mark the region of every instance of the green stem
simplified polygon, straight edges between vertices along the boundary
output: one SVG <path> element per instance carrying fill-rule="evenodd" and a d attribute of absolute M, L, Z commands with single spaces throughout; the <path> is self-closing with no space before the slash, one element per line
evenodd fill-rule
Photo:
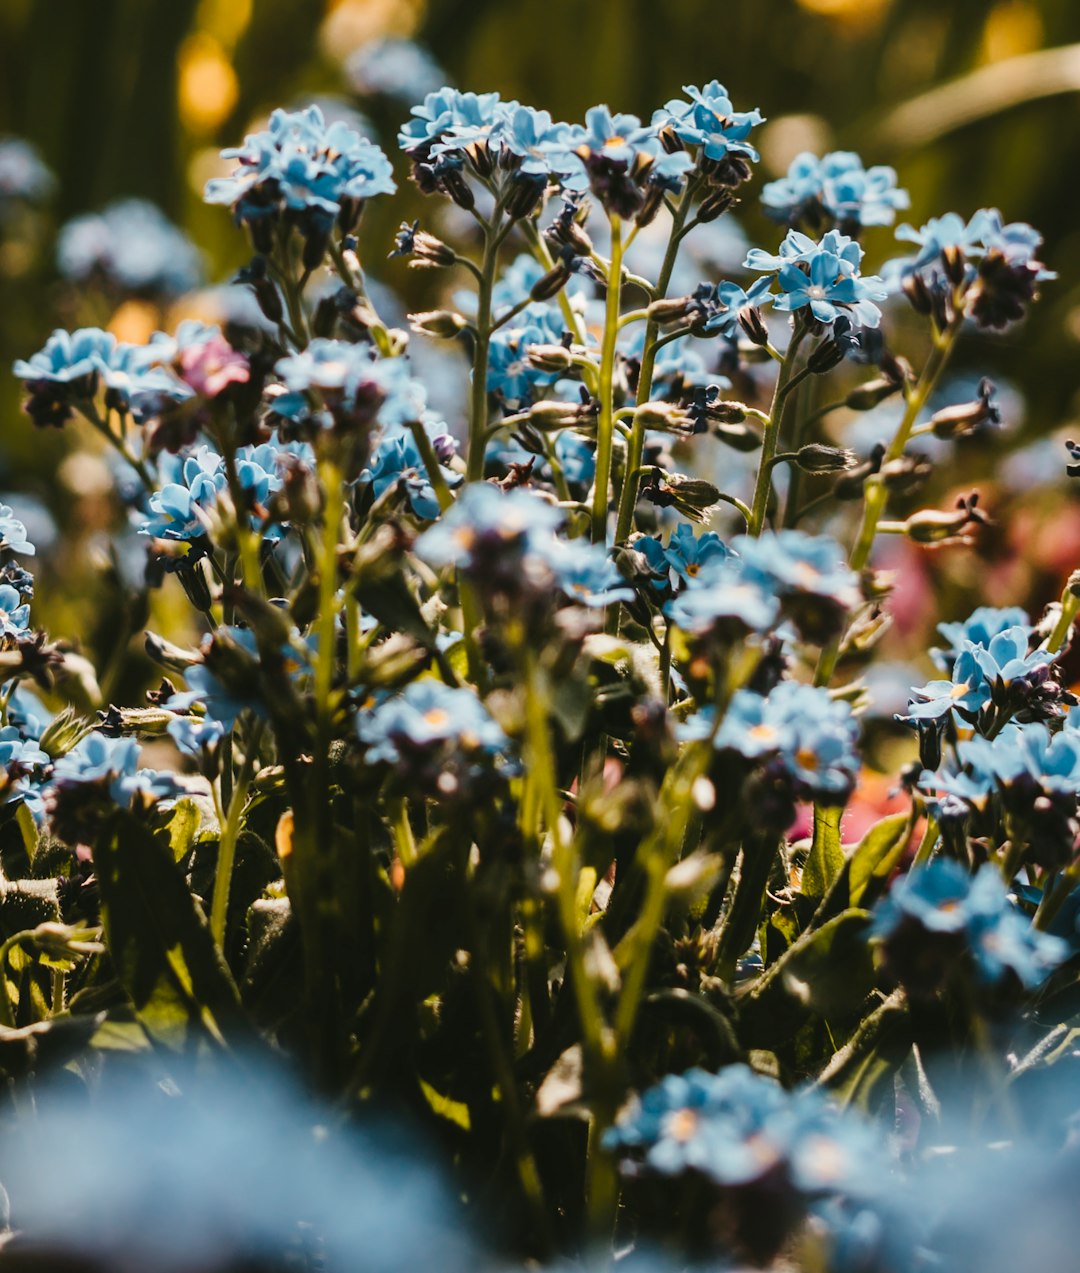
<path fill-rule="evenodd" d="M 884 459 L 885 464 L 902 456 L 918 417 L 932 393 L 952 354 L 963 320 L 962 306 L 958 306 L 957 316 L 935 344 L 918 382 L 907 396 L 906 408 Z M 861 572 L 868 564 L 879 524 L 887 501 L 887 489 L 881 474 L 874 474 L 866 480 L 862 522 L 849 561 L 852 571 Z M 815 685 L 826 686 L 830 681 L 839 657 L 842 638 L 837 637 L 822 651 L 815 677 Z"/>
<path fill-rule="evenodd" d="M 621 296 L 622 262 L 622 235 L 620 218 L 612 213 L 610 220 L 612 241 L 599 379 L 599 413 L 597 425 L 596 471 L 592 517 L 592 542 L 598 544 L 606 542 L 613 449 L 614 421 L 613 387 L 616 345 Z"/>
<path fill-rule="evenodd" d="M 488 420 L 488 397 L 487 382 L 492 322 L 492 297 L 500 241 L 497 223 L 493 223 L 484 230 L 484 246 L 478 290 L 478 304 L 472 378 L 467 467 L 467 479 L 470 483 L 483 480 L 485 448 Z"/>
<path fill-rule="evenodd" d="M 780 365 L 768 418 L 764 429 L 761 455 L 747 532 L 751 537 L 759 537 L 764 528 L 772 486 L 773 461 L 776 455 L 788 398 L 787 393 L 799 347 L 808 330 L 796 319 L 796 326 L 787 350 Z"/>
<path fill-rule="evenodd" d="M 646 429 L 643 421 L 635 421 L 628 445 L 626 467 L 627 477 L 624 481 L 619 502 L 615 543 L 625 543 L 633 528 L 633 516 L 639 489 L 639 481 L 630 478 L 641 469 Z M 673 215 L 671 231 L 654 292 L 657 299 L 666 298 L 696 184 L 689 184 Z M 636 398 L 638 406 L 650 400 L 657 351 L 658 324 L 653 320 L 647 320 Z"/>
<path fill-rule="evenodd" d="M 441 511 L 446 512 L 454 503 L 453 497 L 444 479 L 440 465 L 430 438 L 421 421 L 410 421 L 409 425 L 426 470 Z"/>
<path fill-rule="evenodd" d="M 210 923 L 211 935 L 220 949 L 224 947 L 228 906 L 233 871 L 243 811 L 253 775 L 264 724 L 260 719 L 253 725 L 247 744 L 241 771 L 230 798 L 228 811 L 221 829 L 211 908 Z"/>
<path fill-rule="evenodd" d="M 1050 653 L 1056 654 L 1061 648 L 1080 609 L 1080 596 L 1073 592 L 1071 583 L 1065 587 L 1061 597 L 1061 608 L 1059 616 L 1045 647 Z"/>

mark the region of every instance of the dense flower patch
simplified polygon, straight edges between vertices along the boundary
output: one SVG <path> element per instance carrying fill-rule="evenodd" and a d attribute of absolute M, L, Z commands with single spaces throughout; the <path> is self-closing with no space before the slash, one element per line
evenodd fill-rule
<path fill-rule="evenodd" d="M 976 492 L 943 509 L 918 504 L 933 464 L 920 444 L 973 437 L 1002 423 L 993 385 L 983 379 L 973 399 L 942 401 L 943 374 L 957 346 L 1016 326 L 1053 275 L 1039 259 L 1041 236 L 990 208 L 898 227 L 896 255 L 871 253 L 863 231 L 890 226 L 911 201 L 894 171 L 847 152 L 801 156 L 759 195 L 780 241 L 742 251 L 732 277 L 700 277 L 690 247 L 754 196 L 758 110 L 738 110 L 715 80 L 640 118 L 596 105 L 576 124 L 493 94 L 433 88 L 400 127 L 400 161 L 320 107 L 282 111 L 230 150 L 205 199 L 228 210 L 254 253 L 238 278 L 251 304 L 222 327 L 192 320 L 133 344 L 95 326 L 57 332 L 13 367 L 35 427 L 90 427 L 114 450 L 117 504 L 146 561 L 143 584 L 186 598 L 187 621 L 144 640 L 160 674 L 142 702 L 86 704 L 65 691 L 79 657 L 36 628 L 28 525 L 0 505 L 0 848 L 9 921 L 0 950 L 0 1065 L 15 1086 L 65 1062 L 89 1084 L 118 1050 L 198 1096 L 177 1052 L 232 1072 L 276 1054 L 350 1116 L 392 1110 L 426 1135 L 490 1245 L 475 1199 L 497 1198 L 510 1223 L 497 1240 L 521 1259 L 668 1249 L 673 1259 L 887 1270 L 938 1267 L 956 1236 L 927 1203 L 943 1153 L 1027 1152 L 1025 1094 L 1070 1057 L 1078 968 L 1080 712 L 1063 668 L 1080 602 L 1077 575 L 1043 616 L 985 606 L 941 631 L 894 731 L 899 808 L 848 843 L 841 817 L 871 773 L 864 724 L 878 709 L 869 675 L 891 611 L 880 541 L 964 548 L 989 518 Z M 131 200 L 68 225 L 58 247 L 68 285 L 145 298 L 193 288 L 202 258 L 159 213 Z M 327 1267 L 346 1267 L 358 1228 L 337 1229 L 309 1186 L 259 1228 L 275 1251 L 320 1224 Z M 441 272 L 445 307 L 387 321 L 365 265 Z M 440 341 L 470 369 L 467 402 L 445 419 L 411 352 Z M 363 210 L 410 178 L 431 202 L 388 243 L 369 239 Z M 31 200 L 48 188 L 30 156 L 8 149 Z M 72 1242 L 29 1207 L 29 1240 Z M 888 436 L 865 443 L 856 422 L 885 408 Z M 372 1206 L 378 1267 L 399 1267 Z M 1065 1116 L 1045 1135 L 1047 1156 L 1069 1150 Z M 379 62 L 356 62 L 356 78 L 378 84 Z M 473 1259 L 448 1245 L 447 1267 Z"/>

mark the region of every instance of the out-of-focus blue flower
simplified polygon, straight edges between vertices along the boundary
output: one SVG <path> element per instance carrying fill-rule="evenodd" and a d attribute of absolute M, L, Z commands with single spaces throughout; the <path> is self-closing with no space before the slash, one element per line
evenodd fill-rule
<path fill-rule="evenodd" d="M 523 325 L 505 326 L 493 333 L 490 343 L 487 385 L 489 391 L 498 397 L 508 411 L 516 411 L 533 402 L 536 390 L 551 385 L 559 378 L 560 373 L 546 371 L 533 365 L 526 355 L 531 345 L 559 343 L 563 329 L 561 318 L 554 307 L 538 304 L 529 307 L 522 315 Z"/>
<path fill-rule="evenodd" d="M 356 730 L 369 764 L 389 764 L 397 781 L 405 783 L 410 792 L 419 789 L 439 800 L 470 799 L 516 770 L 509 740 L 471 688 L 451 688 L 429 677 L 409 683 L 399 694 L 381 696 L 373 705 L 364 707 L 356 717 Z"/>
<path fill-rule="evenodd" d="M 185 754 L 198 757 L 221 742 L 226 734 L 226 727 L 222 722 L 209 717 L 185 715 L 174 717 L 167 726 L 167 732 L 176 744 L 179 750 Z"/>
<path fill-rule="evenodd" d="M 402 38 L 386 38 L 367 42 L 354 51 L 347 60 L 345 70 L 350 85 L 354 91 L 364 96 L 383 96 L 409 102 L 437 91 L 445 82 L 445 74 L 428 51 L 413 40 Z"/>
<path fill-rule="evenodd" d="M 880 165 L 865 169 L 858 154 L 839 150 L 819 158 L 808 152 L 801 153 L 793 160 L 785 177 L 767 184 L 763 189 L 761 199 L 766 212 L 776 219 L 793 224 L 805 219 L 812 224 L 819 222 L 823 213 L 840 226 L 850 227 L 891 225 L 897 212 L 910 206 L 908 192 L 897 186 L 897 173 L 890 167 Z"/>
<path fill-rule="evenodd" d="M 125 292 L 142 295 L 177 296 L 198 286 L 203 276 L 202 256 L 184 232 L 167 219 L 157 205 L 141 199 L 125 199 L 112 204 L 101 212 L 81 215 L 68 222 L 61 230 L 57 242 L 57 260 L 61 274 L 70 281 L 82 283 L 99 275 L 110 285 Z"/>
<path fill-rule="evenodd" d="M 742 535 L 732 540 L 731 550 L 739 558 L 738 567 L 743 578 L 779 598 L 783 610 L 807 640 L 821 642 L 843 623 L 844 616 L 863 601 L 858 578 L 848 565 L 844 550 L 830 536 L 815 536 L 792 530 L 765 533 L 758 538 Z"/>
<path fill-rule="evenodd" d="M 55 189 L 55 178 L 32 145 L 24 139 L 15 137 L 0 138 L 0 216 L 6 210 L 5 206 L 17 201 L 32 204 L 43 202 Z"/>
<path fill-rule="evenodd" d="M 749 760 L 773 759 L 790 779 L 796 795 L 843 804 L 852 791 L 859 768 L 858 725 L 848 704 L 831 698 L 827 690 L 782 680 L 766 697 L 747 690 L 737 690 L 714 738 L 715 747 L 735 751 Z M 698 717 L 688 722 L 688 736 L 701 736 L 711 729 L 711 723 Z"/>
<path fill-rule="evenodd" d="M 535 550 L 552 572 L 554 585 L 573 602 L 588 607 L 604 607 L 620 601 L 631 601 L 635 595 L 633 589 L 622 576 L 602 545 L 585 543 L 582 539 L 566 540 L 552 537 L 546 542 L 539 542 Z"/>
<path fill-rule="evenodd" d="M 257 223 L 270 216 L 285 214 L 295 219 L 305 233 L 327 234 L 339 218 L 350 225 L 361 202 L 380 194 L 392 194 L 396 189 L 391 166 L 381 149 L 340 121 L 327 125 L 320 107 L 312 106 L 297 112 L 273 111 L 266 130 L 247 136 L 241 146 L 222 151 L 222 158 L 239 160 L 238 170 L 230 176 L 209 180 L 203 197 L 210 203 L 230 205 L 238 222 Z"/>
<path fill-rule="evenodd" d="M 982 647 L 988 647 L 993 638 L 1007 629 L 1017 627 L 1026 628 L 1029 638 L 1032 631 L 1029 614 L 1019 607 L 998 608 L 980 605 L 964 622 L 940 623 L 937 629 L 949 643 L 947 649 L 931 648 L 930 654 L 936 664 L 946 672 L 950 672 L 965 642 Z"/>
<path fill-rule="evenodd" d="M 138 767 L 140 749 L 137 740 L 125 738 L 111 739 L 92 732 L 55 762 L 49 787 L 62 791 L 82 785 L 93 784 L 105 786 L 114 804 L 127 807 L 136 795 L 155 800 L 174 799 L 183 789 L 172 774 Z"/>
<path fill-rule="evenodd" d="M 984 251 L 983 238 L 994 224 L 989 210 L 983 209 L 975 213 L 969 221 L 952 212 L 931 219 L 918 229 L 907 222 L 896 228 L 896 238 L 903 242 L 913 242 L 920 249 L 914 256 L 889 263 L 905 275 L 939 262 L 943 252 L 949 249 L 956 249 L 968 257 L 977 257 Z"/>
<path fill-rule="evenodd" d="M 368 467 L 360 475 L 358 480 L 361 485 L 371 485 L 375 499 L 397 484 L 403 482 L 410 508 L 421 519 L 432 521 L 439 516 L 440 507 L 425 464 L 412 433 L 383 438 L 375 448 Z M 451 489 L 461 483 L 461 475 L 441 467 L 442 478 Z"/>
<path fill-rule="evenodd" d="M 546 542 L 563 520 L 562 512 L 549 502 L 523 491 L 504 492 L 489 483 L 475 483 L 467 486 L 451 508 L 417 540 L 416 551 L 420 557 L 436 567 L 456 566 L 468 570 L 481 568 L 489 556 L 519 556 L 534 544 Z"/>
<path fill-rule="evenodd" d="M 652 125 L 658 128 L 670 127 L 684 143 L 699 147 L 706 158 L 715 162 L 722 161 L 730 154 L 757 161 L 760 155 L 747 139 L 752 129 L 763 122 L 764 118 L 756 108 L 746 112 L 736 112 L 725 87 L 714 79 L 702 87 L 684 86 L 683 90 L 690 100 L 673 99 L 652 116 Z"/>
<path fill-rule="evenodd" d="M 562 469 L 564 478 L 572 486 L 581 486 L 588 487 L 595 480 L 596 458 L 595 446 L 588 440 L 572 430 L 567 429 L 559 432 L 556 437 L 554 445 L 556 457 Z"/>
<path fill-rule="evenodd" d="M 30 389 L 47 384 L 63 388 L 72 387 L 86 388 L 85 382 L 90 381 L 110 359 L 116 344 L 115 336 L 96 328 L 83 328 L 71 333 L 60 329 L 54 331 L 42 349 L 27 360 L 17 360 L 13 368 L 14 375 L 25 382 Z M 88 397 L 93 391 L 92 387 L 87 392 Z"/>
<path fill-rule="evenodd" d="M 0 504 L 0 551 L 4 550 L 29 556 L 35 555 L 36 547 L 28 541 L 26 525 L 15 516 L 11 507 L 5 504 Z"/>
<path fill-rule="evenodd" d="M 30 609 L 29 605 L 24 603 L 18 591 L 10 584 L 0 584 L 0 636 L 14 638 L 24 634 L 28 630 Z"/>
<path fill-rule="evenodd" d="M 744 574 L 738 561 L 713 561 L 665 607 L 665 616 L 684 631 L 702 637 L 717 633 L 727 636 L 770 631 L 780 619 L 780 604 L 771 585 Z"/>
<path fill-rule="evenodd" d="M 636 1106 L 622 1116 L 605 1137 L 607 1147 L 624 1159 L 627 1169 L 675 1177 L 694 1170 L 721 1187 L 743 1187 L 765 1178 L 790 1180 L 792 1188 L 810 1197 L 833 1193 L 867 1198 L 888 1185 L 889 1160 L 873 1127 L 855 1116 L 843 1114 L 819 1093 L 809 1089 L 788 1093 L 777 1083 L 741 1065 L 731 1065 L 714 1074 L 698 1069 L 667 1076 L 643 1094 Z"/>
<path fill-rule="evenodd" d="M 229 488 L 224 458 L 208 446 L 201 446 L 193 453 L 162 464 L 162 476 L 173 475 L 176 481 L 166 480 L 159 491 L 149 497 L 150 514 L 139 527 L 140 533 L 153 538 L 182 541 L 197 540 L 208 533 L 208 514 L 220 495 Z M 272 441 L 255 447 L 239 447 L 236 453 L 236 482 L 251 507 L 253 526 L 262 528 L 268 539 L 280 538 L 280 527 L 262 525 L 264 507 L 271 493 L 281 488 L 282 480 L 279 471 L 286 449 Z"/>
<path fill-rule="evenodd" d="M 953 938 L 953 950 L 970 953 L 976 983 L 994 989 L 1011 974 L 1026 988 L 1037 986 L 1053 968 L 1067 956 L 1068 946 L 1062 939 L 1036 930 L 1011 901 L 996 865 L 985 863 L 973 877 L 952 859 L 939 858 L 899 879 L 876 910 L 871 934 L 884 943 L 887 954 L 898 954 L 903 961 L 905 945 L 915 939 L 928 943 L 935 937 Z M 955 960 L 951 961 L 954 976 L 957 969 Z"/>

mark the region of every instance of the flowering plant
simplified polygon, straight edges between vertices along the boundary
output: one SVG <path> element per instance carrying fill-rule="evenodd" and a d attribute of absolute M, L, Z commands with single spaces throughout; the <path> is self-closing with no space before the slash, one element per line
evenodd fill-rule
<path fill-rule="evenodd" d="M 1080 727 L 1063 667 L 1080 601 L 1076 577 L 1042 617 L 987 608 L 941 627 L 940 678 L 915 688 L 895 734 L 909 761 L 895 778 L 902 806 L 849 844 L 840 821 L 866 774 L 863 723 L 874 701 L 863 675 L 889 623 L 890 579 L 876 550 L 887 535 L 927 548 L 967 544 L 988 518 L 974 493 L 945 510 L 914 504 L 931 466 L 917 440 L 971 437 L 1001 420 L 988 381 L 973 402 L 931 403 L 957 345 L 1018 323 L 1052 274 L 1038 259 L 1040 235 L 987 209 L 895 231 L 915 251 L 871 266 L 864 228 L 888 226 L 910 202 L 894 171 L 846 152 L 800 157 L 761 197 L 786 232 L 774 250 L 750 248 L 738 276 L 676 286 L 692 237 L 719 232 L 754 178 L 758 110 L 737 110 L 716 80 L 640 119 L 597 105 L 577 124 L 490 93 L 430 91 L 398 134 L 406 172 L 457 234 L 405 221 L 392 245 L 369 240 L 363 210 L 398 189 L 387 153 L 317 107 L 281 112 L 232 150 L 205 198 L 228 208 L 254 253 L 239 277 L 258 313 L 225 329 L 190 321 L 135 345 L 96 328 L 57 332 L 14 368 L 36 427 L 86 422 L 118 453 L 118 488 L 155 586 L 179 586 L 190 607 L 186 629 L 145 636 L 161 679 L 137 705 L 79 701 L 77 656 L 35 630 L 28 527 L 0 505 L 0 660 L 5 874 L 23 873 L 43 909 L 0 945 L 0 1019 L 6 1032 L 88 1024 L 79 1046 L 104 1052 L 122 1024 L 130 1049 L 278 1050 L 349 1110 L 395 1101 L 448 1141 L 460 1168 L 510 1200 L 529 1256 L 648 1237 L 764 1263 L 801 1241 L 835 1254 L 868 1212 L 884 1236 L 860 1267 L 892 1267 L 889 1154 L 850 1104 L 893 1125 L 906 1101 L 940 1107 L 933 1084 L 952 1062 L 972 1070 L 954 1098 L 989 1136 L 1010 1118 L 1015 1056 L 1049 1070 L 1076 997 Z M 144 214 L 124 205 L 68 230 L 62 245 L 72 276 L 182 290 L 199 257 L 187 251 L 136 280 L 116 227 Z M 411 266 L 451 278 L 444 308 L 386 320 L 366 266 L 389 250 L 391 275 Z M 469 366 L 468 404 L 444 420 L 409 350 L 443 341 Z M 834 426 L 894 406 L 889 439 L 866 447 Z M 908 311 L 926 328 L 893 348 Z"/>

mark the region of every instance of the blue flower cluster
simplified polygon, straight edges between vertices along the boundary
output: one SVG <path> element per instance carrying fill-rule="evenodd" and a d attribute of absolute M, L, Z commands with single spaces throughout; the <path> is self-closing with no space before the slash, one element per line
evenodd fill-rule
<path fill-rule="evenodd" d="M 864 251 L 858 242 L 837 230 L 829 230 L 818 243 L 799 231 L 790 230 L 775 255 L 753 248 L 744 263 L 749 269 L 774 272 L 780 291 L 774 301 L 775 309 L 794 312 L 806 309 L 819 324 L 830 326 L 842 317 L 848 326 L 875 328 L 880 324 L 881 312 L 875 302 L 886 298 L 889 291 L 880 277 L 860 274 Z"/>
<path fill-rule="evenodd" d="M 766 211 L 774 219 L 793 225 L 803 222 L 816 227 L 826 219 L 848 234 L 862 227 L 892 225 L 897 211 L 910 207 L 909 192 L 897 186 L 897 174 L 893 168 L 881 164 L 866 169 L 855 152 L 837 151 L 818 157 L 808 152 L 797 154 L 784 178 L 767 183 L 760 198 Z"/>
<path fill-rule="evenodd" d="M 0 141 L 0 220 L 9 216 L 15 204 L 40 204 L 50 196 L 55 187 L 55 178 L 34 147 L 24 139 L 15 137 L 2 137 Z"/>
<path fill-rule="evenodd" d="M 899 979 L 913 992 L 933 992 L 954 977 L 971 976 L 977 986 L 987 990 L 1003 989 L 1011 979 L 1028 988 L 1037 986 L 1069 953 L 1064 940 L 1036 930 L 1011 899 L 996 867 L 986 863 L 974 876 L 953 860 L 938 859 L 899 878 L 876 911 L 872 930 Z"/>
<path fill-rule="evenodd" d="M 264 250 L 271 248 L 274 228 L 280 219 L 297 226 L 316 250 L 304 260 L 310 269 L 319 262 L 328 234 L 336 222 L 346 231 L 354 224 L 366 199 L 382 194 L 392 194 L 396 189 L 389 160 L 378 146 L 359 135 L 343 120 L 327 124 L 319 106 L 293 112 L 275 109 L 265 130 L 249 135 L 241 146 L 224 150 L 221 158 L 238 160 L 238 168 L 232 175 L 208 181 L 204 196 L 207 202 L 230 205 L 237 221 L 249 225 L 257 246 Z"/>
<path fill-rule="evenodd" d="M 57 244 L 57 261 L 62 276 L 78 284 L 98 278 L 121 294 L 169 299 L 199 286 L 203 273 L 201 254 L 182 231 L 168 220 L 156 205 L 140 199 L 126 199 L 112 204 L 99 213 L 86 214 L 72 219 L 61 229 Z"/>

